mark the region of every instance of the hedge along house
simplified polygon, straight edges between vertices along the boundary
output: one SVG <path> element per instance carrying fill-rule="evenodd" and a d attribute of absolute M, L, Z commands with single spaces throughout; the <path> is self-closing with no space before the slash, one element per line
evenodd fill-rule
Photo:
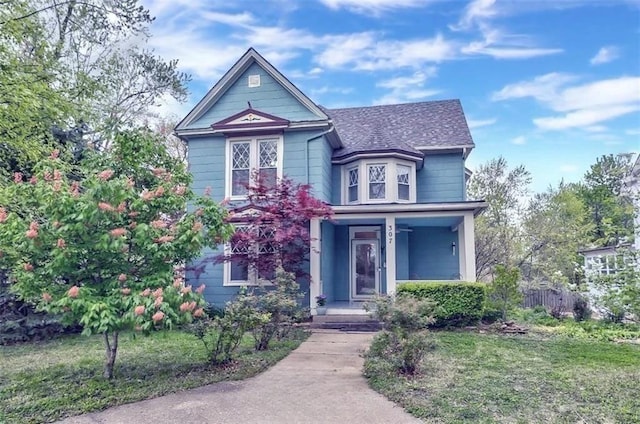
<path fill-rule="evenodd" d="M 402 282 L 414 280 L 454 280 L 475 281 L 474 217 L 486 207 L 486 202 L 466 200 L 466 183 L 470 174 L 464 163 L 474 146 L 460 102 L 456 100 L 338 109 L 328 109 L 318 106 L 253 49 L 249 49 L 177 126 L 175 133 L 188 143 L 188 158 L 196 192 L 211 186 L 213 199 L 228 199 L 231 205 L 241 206 L 252 170 L 276 177 L 286 176 L 312 186 L 314 196 L 332 205 L 335 217 L 332 221 L 315 219 L 310 222 L 312 244 L 309 255 L 310 282 L 303 284 L 309 306 L 315 310 L 315 295 L 326 294 L 329 307 L 358 305 L 376 294 L 392 294 Z M 206 283 L 205 298 L 212 303 L 221 306 L 238 292 L 239 287 L 257 283 L 249 270 L 231 263 L 213 264 L 205 259 L 221 252 L 205 251 L 201 263 L 203 267 L 197 274 L 187 273 L 193 284 Z"/>

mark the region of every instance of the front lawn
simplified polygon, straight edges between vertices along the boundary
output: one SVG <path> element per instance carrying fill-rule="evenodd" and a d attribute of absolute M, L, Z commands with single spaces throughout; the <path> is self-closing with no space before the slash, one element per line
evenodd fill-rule
<path fill-rule="evenodd" d="M 411 413 L 427 422 L 440 423 L 466 423 L 470 422 L 491 423 L 517 423 L 640 422 L 640 345 L 629 343 L 621 344 L 598 340 L 539 334 L 516 336 L 470 332 L 439 331 L 431 333 L 438 347 L 426 356 L 422 375 L 411 378 L 399 377 L 379 366 L 367 367 L 370 386 L 404 407 Z"/>
<path fill-rule="evenodd" d="M 243 379 L 259 373 L 283 358 L 300 344 L 304 334 L 298 340 L 282 341 L 273 341 L 268 351 L 254 352 L 252 348 L 253 339 L 246 340 L 245 348 L 241 348 L 237 361 L 225 367 L 213 367 L 207 363 L 205 351 L 200 341 L 188 334 L 173 331 L 157 333 L 147 337 L 131 334 L 122 335 L 116 364 L 115 379 L 109 382 L 102 377 L 104 348 L 101 336 L 71 336 L 47 342 L 0 348 L 0 423 L 32 423 L 51 422 L 65 417 L 104 409 L 111 406 L 132 402 L 221 381 Z"/>

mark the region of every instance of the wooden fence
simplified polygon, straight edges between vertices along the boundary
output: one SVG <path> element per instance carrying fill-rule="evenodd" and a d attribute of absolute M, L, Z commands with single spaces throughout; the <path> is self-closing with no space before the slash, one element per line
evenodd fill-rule
<path fill-rule="evenodd" d="M 523 307 L 530 308 L 541 305 L 547 307 L 547 309 L 561 309 L 566 312 L 572 312 L 575 300 L 580 296 L 577 294 L 566 290 L 560 289 L 544 288 L 546 289 L 529 289 L 524 291 Z"/>

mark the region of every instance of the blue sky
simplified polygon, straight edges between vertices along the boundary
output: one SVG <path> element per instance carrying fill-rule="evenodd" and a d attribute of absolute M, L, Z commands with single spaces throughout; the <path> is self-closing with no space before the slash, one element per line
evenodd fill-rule
<path fill-rule="evenodd" d="M 472 169 L 490 159 L 503 155 L 512 167 L 523 163 L 533 176 L 532 192 L 540 191 L 561 181 L 577 181 L 600 154 L 640 152 L 640 0 L 485 0 L 463 1 L 431 0 L 143 0 L 156 19 L 151 29 L 150 47 L 167 59 L 179 59 L 179 69 L 192 75 L 189 101 L 184 105 L 168 100 L 159 108 L 162 114 L 174 114 L 181 118 L 249 47 L 254 47 L 314 101 L 328 108 L 457 98 L 461 99 L 476 145 L 466 165 Z"/>

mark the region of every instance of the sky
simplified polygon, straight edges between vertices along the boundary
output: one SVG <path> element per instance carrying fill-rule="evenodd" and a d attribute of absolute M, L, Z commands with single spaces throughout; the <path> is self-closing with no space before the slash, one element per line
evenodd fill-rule
<path fill-rule="evenodd" d="M 181 105 L 167 98 L 159 108 L 160 113 L 182 118 L 249 48 L 253 47 L 317 104 L 330 108 L 425 101 L 458 98 L 462 103 L 476 146 L 466 163 L 470 169 L 503 155 L 511 168 L 523 163 L 532 176 L 531 192 L 540 192 L 562 181 L 577 182 L 601 154 L 640 153 L 640 0 L 234 0 L 142 0 L 156 19 L 151 27 L 150 47 L 165 59 L 178 59 L 178 69 L 191 75 L 189 100 Z"/>

